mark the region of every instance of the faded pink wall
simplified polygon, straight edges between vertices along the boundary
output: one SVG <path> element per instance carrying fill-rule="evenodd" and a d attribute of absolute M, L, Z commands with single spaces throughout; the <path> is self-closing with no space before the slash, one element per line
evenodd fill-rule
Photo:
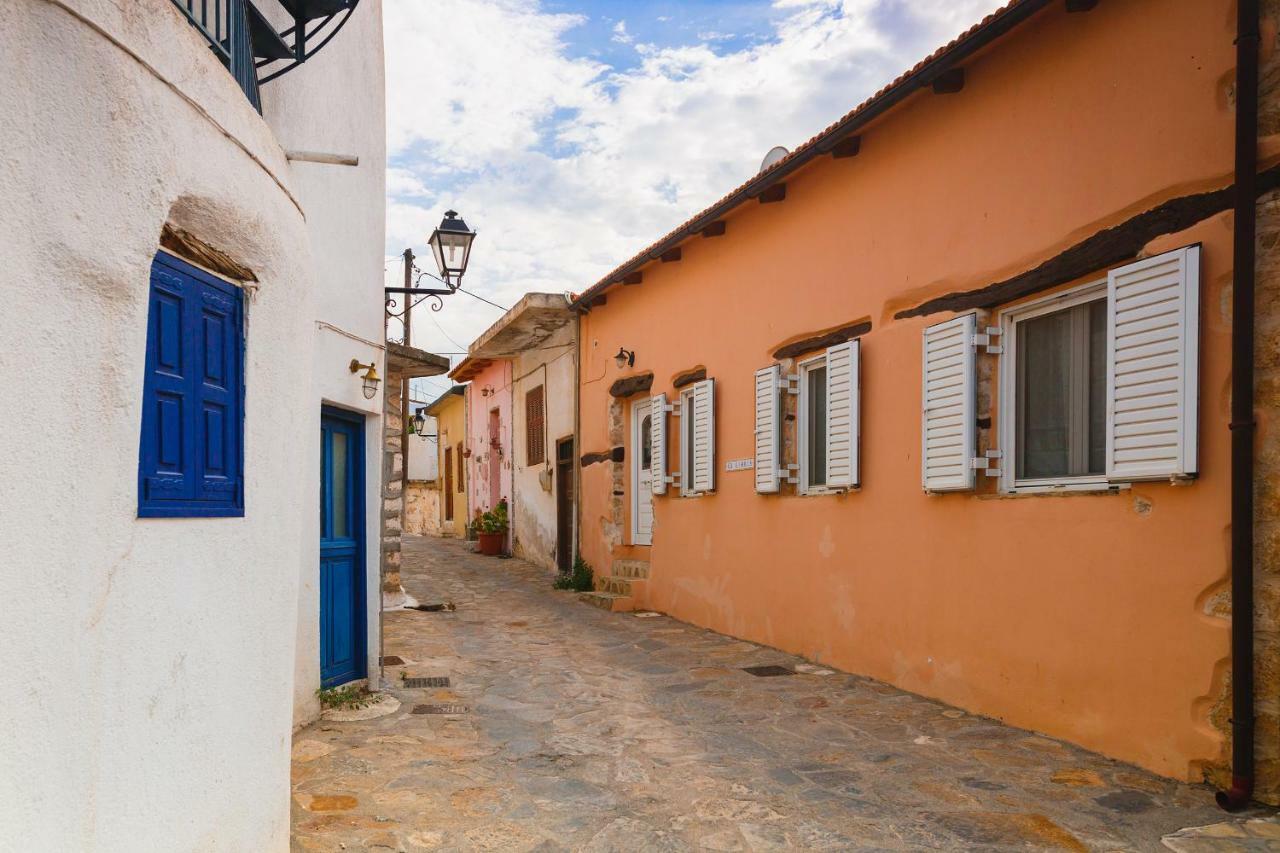
<path fill-rule="evenodd" d="M 466 391 L 467 413 L 467 448 L 473 452 L 467 460 L 468 481 L 467 486 L 469 510 L 473 514 L 494 508 L 490 493 L 491 468 L 495 465 L 499 466 L 500 496 L 510 500 L 512 492 L 512 417 L 511 412 L 512 390 L 512 366 L 509 360 L 499 360 L 492 363 L 472 379 Z M 500 429 L 497 437 L 499 449 L 492 448 L 490 430 L 490 413 L 494 408 L 499 411 Z M 493 394 L 487 397 L 481 392 L 492 388 Z"/>

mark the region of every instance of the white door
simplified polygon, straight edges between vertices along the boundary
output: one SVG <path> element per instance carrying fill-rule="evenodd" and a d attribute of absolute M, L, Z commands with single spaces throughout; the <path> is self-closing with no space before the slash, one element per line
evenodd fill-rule
<path fill-rule="evenodd" d="M 633 404 L 630 448 L 631 468 L 631 542 L 637 545 L 651 545 L 653 516 L 652 473 L 652 427 L 651 404 L 649 400 Z"/>

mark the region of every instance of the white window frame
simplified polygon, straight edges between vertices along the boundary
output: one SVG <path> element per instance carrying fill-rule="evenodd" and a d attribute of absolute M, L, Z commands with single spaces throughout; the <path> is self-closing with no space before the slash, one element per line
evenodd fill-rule
<path fill-rule="evenodd" d="M 809 434 L 810 430 L 809 417 L 809 375 L 814 369 L 827 367 L 827 356 L 824 350 L 822 354 L 797 363 L 797 369 L 799 390 L 796 415 L 797 433 L 796 447 L 799 477 L 796 491 L 799 496 L 813 496 L 835 494 L 846 490 L 842 488 L 833 488 L 824 484 L 815 486 L 810 484 L 809 455 Z"/>
<path fill-rule="evenodd" d="M 1108 298 L 1108 281 L 1103 278 L 1026 303 L 1002 310 L 998 315 L 1001 328 L 1003 349 L 999 363 L 999 422 L 997 438 L 1001 454 L 1000 491 L 1010 494 L 1034 494 L 1089 491 L 1108 491 L 1129 487 L 1127 483 L 1119 484 L 1108 480 L 1105 473 L 1049 478 L 1016 478 L 1017 445 L 1017 323 L 1085 303 Z"/>
<path fill-rule="evenodd" d="M 692 420 L 694 385 L 690 384 L 680 391 L 678 399 L 679 403 L 679 458 L 680 462 L 679 481 L 679 492 L 681 497 L 697 497 L 701 494 L 692 490 L 693 482 L 693 442 L 689 440 Z"/>

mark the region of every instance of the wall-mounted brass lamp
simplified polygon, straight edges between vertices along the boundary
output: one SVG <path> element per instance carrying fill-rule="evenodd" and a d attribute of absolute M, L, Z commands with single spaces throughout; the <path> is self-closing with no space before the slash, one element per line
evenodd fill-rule
<path fill-rule="evenodd" d="M 364 364 L 353 358 L 349 365 L 350 372 L 354 374 L 365 369 L 362 386 L 363 396 L 367 399 L 372 399 L 377 393 L 378 387 L 381 380 L 376 371 L 376 363 L 372 362 Z"/>

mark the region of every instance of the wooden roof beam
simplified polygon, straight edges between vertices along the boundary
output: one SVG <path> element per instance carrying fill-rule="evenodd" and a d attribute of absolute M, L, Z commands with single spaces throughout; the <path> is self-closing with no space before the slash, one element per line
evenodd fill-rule
<path fill-rule="evenodd" d="M 666 251 L 659 256 L 659 260 L 663 263 L 670 263 L 680 261 L 682 258 L 682 249 L 678 246 Z"/>
<path fill-rule="evenodd" d="M 757 197 L 759 202 L 763 204 L 776 203 L 785 200 L 786 196 L 786 182 L 779 182 L 766 188 L 759 193 Z"/>
<path fill-rule="evenodd" d="M 841 140 L 832 147 L 830 152 L 833 159 L 840 159 L 853 157 L 859 154 L 861 138 L 860 135 L 853 135 Z"/>
<path fill-rule="evenodd" d="M 954 94 L 960 92 L 965 86 L 965 70 L 961 67 L 952 67 L 941 72 L 932 82 L 932 87 L 935 94 Z"/>
<path fill-rule="evenodd" d="M 726 224 L 724 220 L 718 220 L 710 223 L 702 229 L 700 233 L 703 238 L 712 238 L 722 236 L 726 233 Z"/>

